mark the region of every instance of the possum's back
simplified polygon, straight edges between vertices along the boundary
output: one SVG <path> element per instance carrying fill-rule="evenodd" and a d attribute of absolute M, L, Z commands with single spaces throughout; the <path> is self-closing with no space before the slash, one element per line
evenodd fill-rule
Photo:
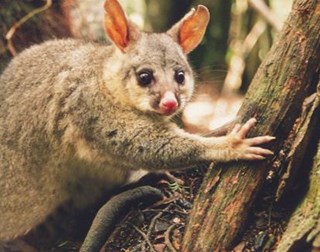
<path fill-rule="evenodd" d="M 39 85 L 43 85 L 49 88 L 56 77 L 58 73 L 70 70 L 78 64 L 84 65 L 86 60 L 94 64 L 94 60 L 90 59 L 90 53 L 96 51 L 99 46 L 79 40 L 69 39 L 63 40 L 52 40 L 39 45 L 35 45 L 25 50 L 13 59 L 0 77 L 1 101 L 2 101 L 12 94 L 21 95 L 27 92 L 31 92 L 33 88 Z"/>
<path fill-rule="evenodd" d="M 77 95 L 77 91 L 88 77 L 94 84 L 94 78 L 101 78 L 101 65 L 108 55 L 107 47 L 75 40 L 70 39 L 66 40 L 55 40 L 31 47 L 14 58 L 0 77 L 0 195 L 0 241 L 10 239 L 31 229 L 35 224 L 40 222 L 62 202 L 66 200 L 65 195 L 57 194 L 58 186 L 53 181 L 54 172 L 43 169 L 44 164 L 48 165 L 55 149 L 59 148 L 59 127 L 60 120 L 63 116 L 63 106 L 70 95 Z"/>
<path fill-rule="evenodd" d="M 101 78 L 101 66 L 104 60 L 108 55 L 107 47 L 72 39 L 54 40 L 46 42 L 40 45 L 36 45 L 24 51 L 14 59 L 0 77 L 0 127 L 1 131 L 0 135 L 1 143 L 7 143 L 16 141 L 19 145 L 24 139 L 26 146 L 31 136 L 23 138 L 23 134 L 26 135 L 35 129 L 39 130 L 54 131 L 55 124 L 61 114 L 65 100 L 85 83 L 87 78 Z"/>

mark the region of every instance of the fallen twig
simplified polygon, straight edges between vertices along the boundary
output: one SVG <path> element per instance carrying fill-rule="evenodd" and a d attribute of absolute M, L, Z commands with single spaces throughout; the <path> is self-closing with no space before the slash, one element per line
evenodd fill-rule
<path fill-rule="evenodd" d="M 172 224 L 167 230 L 164 235 L 165 239 L 165 243 L 166 247 L 170 250 L 169 251 L 173 252 L 177 252 L 177 251 L 172 244 L 170 240 L 170 234 L 174 227 L 176 227 L 176 224 Z"/>
<path fill-rule="evenodd" d="M 162 210 L 157 214 L 153 217 L 148 228 L 146 236 L 147 235 L 149 237 L 151 235 L 152 231 L 154 228 L 157 220 L 163 215 L 166 210 L 167 212 L 170 206 L 169 204 L 165 209 Z M 146 251 L 145 244 L 147 242 L 144 241 L 141 245 L 142 252 Z"/>
<path fill-rule="evenodd" d="M 136 226 L 134 224 L 130 223 L 135 230 L 141 235 L 150 248 L 150 251 L 152 252 L 156 252 L 156 251 L 153 247 L 147 234 L 145 233 Z"/>

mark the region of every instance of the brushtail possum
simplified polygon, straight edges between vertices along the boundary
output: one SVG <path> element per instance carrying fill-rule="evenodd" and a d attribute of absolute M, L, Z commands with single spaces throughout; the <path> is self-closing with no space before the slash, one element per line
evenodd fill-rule
<path fill-rule="evenodd" d="M 236 125 L 229 135 L 218 137 L 203 137 L 187 133 L 170 121 L 171 117 L 183 109 L 192 96 L 194 88 L 193 74 L 186 55 L 194 49 L 202 39 L 209 20 L 209 13 L 206 7 L 200 5 L 185 15 L 181 20 L 165 33 L 144 33 L 128 20 L 117 0 L 106 0 L 104 5 L 105 15 L 104 25 L 106 33 L 112 42 L 111 46 L 73 39 L 53 40 L 27 49 L 14 58 L 0 77 L 0 240 L 4 241 L 13 239 L 26 233 L 40 223 L 60 205 L 66 202 L 72 202 L 79 208 L 86 206 L 94 201 L 102 190 L 111 189 L 128 182 L 131 176 L 138 170 L 156 171 L 185 169 L 210 160 L 226 161 L 239 159 L 258 160 L 272 154 L 270 150 L 257 146 L 274 138 L 269 136 L 246 138 L 246 134 L 255 124 L 255 119 L 251 119 L 243 125 Z"/>

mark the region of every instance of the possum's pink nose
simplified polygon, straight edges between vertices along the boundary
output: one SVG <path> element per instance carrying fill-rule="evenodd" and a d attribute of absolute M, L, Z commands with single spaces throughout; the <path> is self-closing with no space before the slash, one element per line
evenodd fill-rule
<path fill-rule="evenodd" d="M 160 110 L 162 114 L 166 115 L 170 115 L 174 113 L 177 110 L 178 104 L 175 94 L 172 92 L 168 91 L 166 92 L 165 92 L 161 100 L 160 105 Z"/>
<path fill-rule="evenodd" d="M 165 109 L 166 110 L 171 111 L 175 111 L 177 107 L 177 102 L 174 100 L 171 100 L 167 101 L 162 104 Z"/>

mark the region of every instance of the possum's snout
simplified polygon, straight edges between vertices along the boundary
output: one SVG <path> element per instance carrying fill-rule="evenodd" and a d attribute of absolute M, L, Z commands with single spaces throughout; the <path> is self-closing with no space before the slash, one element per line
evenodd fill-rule
<path fill-rule="evenodd" d="M 176 111 L 179 106 L 178 100 L 177 99 L 175 95 L 172 91 L 166 91 L 160 101 L 159 108 L 161 114 L 166 115 L 171 115 L 176 112 Z"/>

